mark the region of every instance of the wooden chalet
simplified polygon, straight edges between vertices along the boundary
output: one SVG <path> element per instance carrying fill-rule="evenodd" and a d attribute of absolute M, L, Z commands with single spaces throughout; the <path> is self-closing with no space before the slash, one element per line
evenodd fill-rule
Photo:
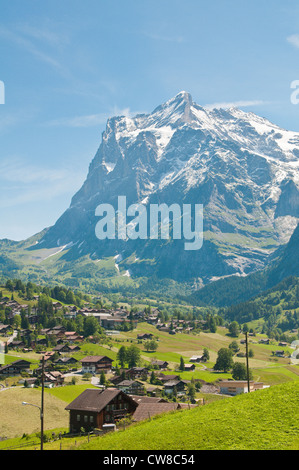
<path fill-rule="evenodd" d="M 156 360 L 152 362 L 152 366 L 161 370 L 163 370 L 167 369 L 168 365 L 168 362 L 160 360 Z"/>
<path fill-rule="evenodd" d="M 186 393 L 186 385 L 188 382 L 189 381 L 181 380 L 173 380 L 166 382 L 164 385 L 164 391 L 166 395 L 170 394 L 185 395 Z"/>
<path fill-rule="evenodd" d="M 112 366 L 113 360 L 106 356 L 88 356 L 82 359 L 81 360 L 82 368 L 82 372 L 85 373 L 101 373 L 102 371 L 107 372 L 111 370 Z"/>
<path fill-rule="evenodd" d="M 144 395 L 145 393 L 145 389 L 143 383 L 139 381 L 135 380 L 123 380 L 123 381 L 117 384 L 117 388 L 128 394 L 140 395 Z"/>
<path fill-rule="evenodd" d="M 126 378 L 129 379 L 134 380 L 135 378 L 148 377 L 149 373 L 149 372 L 148 368 L 144 367 L 132 367 L 132 368 L 126 371 Z"/>
<path fill-rule="evenodd" d="M 83 427 L 86 431 L 90 431 L 94 429 L 102 429 L 105 424 L 114 424 L 119 420 L 134 413 L 138 405 L 132 398 L 120 390 L 107 388 L 103 391 L 96 389 L 87 389 L 65 408 L 66 410 L 70 411 L 69 422 L 69 428 L 72 433 L 80 432 Z"/>
<path fill-rule="evenodd" d="M 21 373 L 22 371 L 30 369 L 31 362 L 22 359 L 13 362 L 9 364 L 3 365 L 0 369 L 0 375 L 17 375 Z"/>

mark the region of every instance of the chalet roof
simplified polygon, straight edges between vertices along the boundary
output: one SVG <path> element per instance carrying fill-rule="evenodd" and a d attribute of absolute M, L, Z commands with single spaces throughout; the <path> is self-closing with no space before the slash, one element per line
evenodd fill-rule
<path fill-rule="evenodd" d="M 166 375 L 162 374 L 158 376 L 158 379 L 163 382 L 167 382 L 171 380 L 179 380 L 179 376 L 177 375 Z"/>
<path fill-rule="evenodd" d="M 139 404 L 142 403 L 169 403 L 164 398 L 158 397 L 141 396 L 137 395 L 130 395 L 132 394 L 128 395 L 135 401 Z"/>
<path fill-rule="evenodd" d="M 30 367 L 30 362 L 26 360 L 20 359 L 8 364 L 6 364 L 2 366 L 0 366 L 0 370 L 3 371 L 8 369 L 13 368 L 20 366 L 21 367 L 25 365 L 26 363 L 27 367 Z"/>
<path fill-rule="evenodd" d="M 84 363 L 86 362 L 91 363 L 96 363 L 104 359 L 108 359 L 109 361 L 114 362 L 109 357 L 105 356 L 86 356 L 85 358 L 81 359 L 81 362 Z"/>
<path fill-rule="evenodd" d="M 179 384 L 183 383 L 185 386 L 188 382 L 189 383 L 191 382 L 187 380 L 182 380 L 174 379 L 176 380 L 171 380 L 167 382 L 164 383 L 164 386 L 167 387 L 174 387 L 178 385 Z"/>
<path fill-rule="evenodd" d="M 133 399 L 121 391 L 116 389 L 108 388 L 103 391 L 96 389 L 87 389 L 83 392 L 64 409 L 68 410 L 89 411 L 100 412 L 104 408 L 116 397 L 120 394 L 124 395 L 131 402 L 136 405 Z"/>
<path fill-rule="evenodd" d="M 138 406 L 133 415 L 133 421 L 140 421 L 148 419 L 153 416 L 163 413 L 177 410 L 179 406 L 177 403 L 168 403 L 158 402 L 154 403 L 146 402 L 141 402 Z"/>
<path fill-rule="evenodd" d="M 118 386 L 130 386 L 134 384 L 139 384 L 139 385 L 141 384 L 142 386 L 142 382 L 135 380 L 124 380 L 119 383 L 118 382 Z"/>

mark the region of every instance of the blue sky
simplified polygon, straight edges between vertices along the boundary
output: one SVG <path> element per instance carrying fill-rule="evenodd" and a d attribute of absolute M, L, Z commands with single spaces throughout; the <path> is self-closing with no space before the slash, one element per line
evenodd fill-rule
<path fill-rule="evenodd" d="M 0 79 L 5 85 L 5 103 L 0 105 L 0 238 L 24 239 L 53 224 L 69 205 L 72 197 L 86 178 L 88 167 L 99 146 L 106 121 L 109 116 L 127 113 L 150 112 L 157 106 L 183 90 L 190 92 L 196 102 L 202 105 L 228 103 L 256 113 L 287 129 L 299 131 L 299 105 L 291 104 L 291 82 L 299 79 L 299 5 L 297 0 L 245 0 L 80 0 L 13 0 L 7 1 L 1 0 L 0 7 Z"/>

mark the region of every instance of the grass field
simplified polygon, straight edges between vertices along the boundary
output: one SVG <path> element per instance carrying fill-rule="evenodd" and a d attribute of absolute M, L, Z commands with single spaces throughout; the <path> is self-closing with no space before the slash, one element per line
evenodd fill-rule
<path fill-rule="evenodd" d="M 298 381 L 286 384 L 278 385 L 272 388 L 218 401 L 202 407 L 170 413 L 135 425 L 125 431 L 107 435 L 103 437 L 93 439 L 89 444 L 85 444 L 79 449 L 86 450 L 212 450 L 299 450 L 299 390 Z"/>
<path fill-rule="evenodd" d="M 24 432 L 29 434 L 40 431 L 40 416 L 39 409 L 31 406 L 22 406 L 23 401 L 39 406 L 41 403 L 41 394 L 39 390 L 33 389 L 28 389 L 20 387 L 15 387 L 7 390 L 0 391 L 0 436 L 9 438 L 22 436 Z M 45 429 L 50 429 L 59 427 L 68 428 L 68 412 L 64 410 L 66 405 L 65 402 L 49 393 L 45 393 L 45 416 L 44 423 Z"/>
<path fill-rule="evenodd" d="M 6 437 L 10 438 L 20 436 L 24 433 L 31 434 L 40 430 L 40 416 L 38 408 L 22 405 L 23 401 L 39 406 L 41 403 L 41 393 L 40 389 L 35 389 L 19 387 L 14 387 L 9 389 L 0 391 L 0 437 Z M 44 403 L 45 410 L 44 415 L 44 430 L 50 430 L 58 427 L 68 429 L 68 424 L 69 417 L 68 413 L 65 409 L 66 405 L 72 401 L 87 388 L 94 388 L 88 381 L 86 384 L 75 385 L 53 388 L 45 388 Z"/>

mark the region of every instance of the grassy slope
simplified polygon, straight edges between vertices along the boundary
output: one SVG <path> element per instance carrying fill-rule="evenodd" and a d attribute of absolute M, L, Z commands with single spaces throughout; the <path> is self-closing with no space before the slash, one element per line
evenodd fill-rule
<path fill-rule="evenodd" d="M 298 381 L 286 384 L 279 385 L 260 391 L 212 403 L 206 406 L 184 411 L 174 412 L 133 426 L 125 431 L 95 439 L 81 447 L 84 450 L 202 450 L 264 450 L 299 449 L 299 390 Z"/>
<path fill-rule="evenodd" d="M 39 409 L 31 406 L 22 406 L 23 401 L 39 406 L 41 403 L 41 395 L 39 390 L 33 389 L 25 389 L 21 387 L 15 387 L 15 388 L 4 390 L 0 392 L 0 436 L 10 438 L 20 436 L 24 433 L 40 432 L 40 416 Z M 68 428 L 68 412 L 64 410 L 66 403 L 48 392 L 45 396 L 45 419 L 44 423 L 45 429 L 51 429 L 59 427 Z"/>

